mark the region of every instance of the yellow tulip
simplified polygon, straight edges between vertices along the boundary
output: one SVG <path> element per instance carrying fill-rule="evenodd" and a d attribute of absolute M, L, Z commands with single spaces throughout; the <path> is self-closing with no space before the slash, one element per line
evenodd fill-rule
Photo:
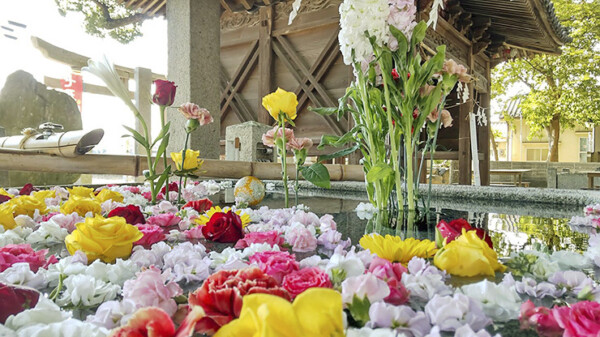
<path fill-rule="evenodd" d="M 267 95 L 263 97 L 262 102 L 263 106 L 275 120 L 279 120 L 279 114 L 285 114 L 289 120 L 294 120 L 297 115 L 297 111 L 296 111 L 298 103 L 297 97 L 294 93 L 285 91 L 279 87 L 275 92 Z"/>
<path fill-rule="evenodd" d="M 0 204 L 0 225 L 6 230 L 15 228 L 17 225 L 14 219 L 13 214 L 13 205 L 7 202 Z"/>
<path fill-rule="evenodd" d="M 453 275 L 468 277 L 480 275 L 494 276 L 496 271 L 504 272 L 507 268 L 498 261 L 498 257 L 496 252 L 483 240 L 478 237 L 475 231 L 467 231 L 463 228 L 462 235 L 455 240 L 447 244 L 435 254 L 434 261 L 435 266 Z"/>
<path fill-rule="evenodd" d="M 76 224 L 77 228 L 65 238 L 65 244 L 70 254 L 72 255 L 79 250 L 86 254 L 89 262 L 99 259 L 107 263 L 112 263 L 118 258 L 126 258 L 131 254 L 133 243 L 144 236 L 135 226 L 127 224 L 123 217 L 117 217 L 105 218 L 99 215 L 92 217 L 85 218 L 85 222 Z"/>
<path fill-rule="evenodd" d="M 437 250 L 434 242 L 427 240 L 419 240 L 412 238 L 408 238 L 405 240 L 398 236 L 387 235 L 384 237 L 376 233 L 363 236 L 359 242 L 362 247 L 377 255 L 379 257 L 387 260 L 391 262 L 399 262 L 406 265 L 413 257 L 429 258 L 434 256 Z"/>
<path fill-rule="evenodd" d="M 198 158 L 200 153 L 196 151 L 188 149 L 186 151 L 185 159 L 183 167 L 184 170 L 190 170 L 198 168 L 201 165 Z M 178 171 L 182 170 L 181 166 L 183 154 L 181 150 L 180 152 L 171 152 L 171 158 L 175 164 Z"/>
<path fill-rule="evenodd" d="M 69 197 L 75 196 L 87 198 L 92 198 L 95 196 L 94 193 L 94 189 L 81 186 L 76 186 L 72 188 L 68 188 L 69 193 Z"/>
<path fill-rule="evenodd" d="M 13 216 L 22 215 L 28 215 L 29 217 L 33 217 L 36 209 L 39 210 L 40 214 L 44 214 L 47 213 L 47 208 L 45 202 L 39 200 L 33 196 L 23 195 L 12 199 L 7 202 L 13 205 Z"/>
<path fill-rule="evenodd" d="M 297 297 L 293 304 L 277 296 L 266 294 L 253 294 L 244 296 L 240 317 L 221 327 L 213 337 L 341 337 L 345 336 L 342 318 L 343 311 L 341 294 L 335 290 L 323 288 L 310 288 Z"/>
<path fill-rule="evenodd" d="M 70 214 L 75 212 L 81 216 L 85 216 L 87 212 L 92 212 L 93 214 L 97 214 L 102 212 L 100 203 L 90 198 L 81 197 L 75 196 L 71 196 L 61 207 L 61 213 L 66 214 Z"/>
<path fill-rule="evenodd" d="M 122 202 L 124 199 L 123 195 L 118 192 L 110 190 L 111 189 L 102 189 L 94 198 L 97 202 L 102 203 L 108 200 L 112 200 L 116 202 Z"/>

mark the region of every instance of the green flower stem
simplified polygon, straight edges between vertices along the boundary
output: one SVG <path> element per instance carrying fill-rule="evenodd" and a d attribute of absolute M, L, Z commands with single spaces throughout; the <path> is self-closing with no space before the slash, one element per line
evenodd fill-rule
<path fill-rule="evenodd" d="M 160 106 L 161 127 L 164 128 L 166 124 L 165 121 L 165 114 L 166 106 Z M 169 198 L 169 181 L 168 177 L 165 181 L 165 200 L 170 201 Z M 163 155 L 163 159 L 164 169 L 167 170 L 167 151 L 164 151 Z M 163 186 L 157 186 L 157 192 L 161 187 Z M 162 141 L 161 139 L 161 144 L 163 140 L 164 142 L 164 137 Z M 159 158 L 155 159 L 159 161 Z"/>
<path fill-rule="evenodd" d="M 186 132 L 186 136 L 184 146 L 182 153 L 181 170 L 185 169 L 184 168 L 185 158 L 190 136 L 190 132 Z M 179 181 L 178 196 L 177 201 L 177 205 L 181 204 L 182 184 L 183 176 L 180 176 Z M 187 184 L 187 180 L 186 178 L 186 182 Z"/>
<path fill-rule="evenodd" d="M 415 211 L 414 192 L 413 165 L 413 139 L 412 133 L 405 138 L 405 145 L 407 153 L 406 156 L 406 179 L 407 195 L 408 211 Z"/>
<path fill-rule="evenodd" d="M 299 182 L 300 166 L 298 162 L 296 162 L 296 168 L 295 187 L 295 205 L 298 206 L 298 196 L 299 186 Z"/>
<path fill-rule="evenodd" d="M 429 210 L 430 208 L 430 204 L 432 185 L 432 180 L 433 166 L 434 156 L 436 149 L 437 138 L 441 123 L 441 112 L 440 110 L 438 119 L 436 123 L 436 129 L 430 150 L 430 173 L 428 181 L 428 187 L 427 208 L 425 209 Z M 443 102 L 438 109 L 445 104 Z"/>
<path fill-rule="evenodd" d="M 284 191 L 285 203 L 285 208 L 289 208 L 289 195 L 288 184 L 287 167 L 286 152 L 285 121 L 283 112 L 280 112 L 278 116 L 279 121 L 279 125 L 282 131 L 282 145 L 279 149 L 281 161 L 282 169 L 282 179 Z M 277 138 L 278 129 L 275 135 Z"/>
<path fill-rule="evenodd" d="M 389 125 L 389 130 L 391 149 L 391 159 L 395 173 L 394 176 L 397 196 L 398 210 L 403 210 L 404 204 L 402 189 L 401 177 L 399 168 L 398 147 L 395 129 L 396 126 L 392 123 L 392 107 L 390 99 L 390 93 L 388 85 L 388 82 L 391 70 L 385 68 L 380 58 L 379 64 L 382 72 L 384 87 L 384 95 L 386 104 L 388 127 Z"/>

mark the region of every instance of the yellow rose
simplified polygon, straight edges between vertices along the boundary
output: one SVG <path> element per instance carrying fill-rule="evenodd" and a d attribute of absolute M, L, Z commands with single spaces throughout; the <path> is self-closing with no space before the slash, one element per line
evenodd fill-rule
<path fill-rule="evenodd" d="M 198 159 L 200 152 L 188 149 L 186 151 L 185 159 L 183 167 L 184 170 L 192 170 L 198 168 L 200 165 L 199 159 Z M 181 166 L 182 160 L 182 151 L 178 152 L 171 152 L 171 158 L 175 164 L 178 171 L 182 170 Z"/>
<path fill-rule="evenodd" d="M 298 103 L 297 97 L 294 93 L 285 91 L 279 87 L 276 92 L 267 95 L 263 97 L 262 102 L 263 106 L 275 120 L 279 121 L 279 115 L 284 113 L 287 117 L 287 119 L 294 120 L 297 115 L 297 111 L 296 111 Z"/>
<path fill-rule="evenodd" d="M 4 195 L 9 197 L 12 198 L 15 196 L 7 192 L 4 188 L 0 188 L 0 195 Z"/>
<path fill-rule="evenodd" d="M 85 216 L 86 213 L 91 212 L 94 214 L 101 213 L 102 209 L 100 203 L 90 198 L 81 197 L 75 196 L 71 196 L 61 207 L 61 212 L 64 214 L 70 214 L 75 212 L 81 216 Z"/>
<path fill-rule="evenodd" d="M 408 238 L 405 240 L 398 236 L 387 235 L 384 237 L 379 234 L 374 233 L 362 237 L 359 242 L 362 247 L 377 255 L 379 257 L 387 260 L 391 262 L 399 262 L 406 265 L 413 257 L 429 258 L 434 256 L 437 250 L 434 242 L 427 240 L 419 240 L 412 238 Z"/>
<path fill-rule="evenodd" d="M 434 265 L 439 268 L 453 275 L 468 277 L 480 275 L 494 276 L 496 271 L 504 272 L 507 268 L 498 261 L 498 257 L 496 252 L 483 240 L 478 237 L 475 231 L 467 231 L 463 228 L 461 236 L 446 245 L 438 251 L 434 258 Z"/>
<path fill-rule="evenodd" d="M 75 196 L 87 198 L 94 198 L 95 194 L 94 195 L 94 190 L 95 189 L 86 187 L 80 186 L 76 186 L 72 188 L 68 188 L 69 193 L 69 197 Z"/>
<path fill-rule="evenodd" d="M 38 200 L 44 203 L 47 198 L 54 198 L 56 194 L 54 190 L 44 190 L 40 191 L 34 192 L 32 196 Z"/>
<path fill-rule="evenodd" d="M 14 219 L 13 214 L 13 205 L 7 202 L 0 204 L 0 225 L 6 230 L 15 228 L 17 225 Z"/>
<path fill-rule="evenodd" d="M 110 190 L 111 189 L 102 189 L 94 198 L 97 202 L 102 203 L 108 200 L 112 200 L 115 202 L 122 202 L 124 199 L 123 195 L 118 192 Z"/>
<path fill-rule="evenodd" d="M 45 203 L 42 199 L 42 202 L 33 196 L 25 195 L 11 199 L 11 200 L 7 202 L 13 205 L 13 216 L 22 215 L 28 215 L 29 217 L 33 217 L 36 209 L 39 210 L 40 214 L 44 214 L 48 211 Z"/>
<path fill-rule="evenodd" d="M 137 227 L 127 224 L 125 219 L 121 217 L 117 217 L 105 218 L 99 215 L 92 217 L 85 218 L 85 222 L 76 224 L 77 228 L 65 238 L 65 244 L 70 254 L 72 255 L 79 250 L 86 254 L 89 262 L 99 259 L 107 263 L 112 263 L 118 258 L 126 258 L 131 254 L 133 242 L 137 241 L 143 237 L 143 234 L 139 231 Z"/>
<path fill-rule="evenodd" d="M 214 337 L 317 337 L 341 337 L 345 336 L 342 318 L 343 311 L 341 294 L 335 290 L 323 288 L 311 288 L 297 296 L 293 304 L 280 297 L 267 294 L 252 294 L 244 296 L 240 317 L 221 327 L 217 332 Z"/>

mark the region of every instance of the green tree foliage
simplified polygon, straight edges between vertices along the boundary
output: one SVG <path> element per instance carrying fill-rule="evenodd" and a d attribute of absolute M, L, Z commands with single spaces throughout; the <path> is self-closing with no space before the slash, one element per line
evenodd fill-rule
<path fill-rule="evenodd" d="M 524 83 L 529 89 L 520 106 L 525 120 L 534 135 L 546 131 L 550 140 L 549 161 L 558 161 L 558 145 L 561 128 L 572 128 L 578 125 L 596 125 L 600 124 L 600 15 L 600 0 L 553 0 L 557 15 L 562 25 L 568 29 L 572 41 L 563 46 L 561 55 L 530 54 L 526 57 L 514 59 L 500 65 L 494 69 L 492 90 L 495 96 L 506 95 L 508 90 L 517 83 Z"/>
<path fill-rule="evenodd" d="M 58 7 L 59 12 L 63 15 L 70 11 L 83 13 L 85 16 L 85 26 L 86 32 L 94 36 L 103 37 L 109 36 L 122 43 L 129 43 L 137 37 L 142 35 L 140 30 L 141 22 L 151 17 L 150 16 L 127 9 L 124 5 L 116 0 L 55 0 Z"/>

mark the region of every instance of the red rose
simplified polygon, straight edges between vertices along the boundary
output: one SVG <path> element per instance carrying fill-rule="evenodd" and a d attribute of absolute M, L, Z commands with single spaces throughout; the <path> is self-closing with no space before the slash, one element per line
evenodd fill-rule
<path fill-rule="evenodd" d="M 209 199 L 207 198 L 203 198 L 205 199 L 196 200 L 187 202 L 183 207 L 184 208 L 192 208 L 198 212 L 199 213 L 203 213 L 207 211 L 213 206 L 213 202 Z"/>
<path fill-rule="evenodd" d="M 331 282 L 327 273 L 316 267 L 306 268 L 290 273 L 284 277 L 282 285 L 292 296 L 294 298 L 306 290 L 310 288 L 320 287 L 321 288 L 332 288 Z"/>
<path fill-rule="evenodd" d="M 196 331 L 202 333 L 214 333 L 222 326 L 239 317 L 242 306 L 242 297 L 248 294 L 259 293 L 269 294 L 281 297 L 289 301 L 291 300 L 290 294 L 284 289 L 278 286 L 277 281 L 257 268 L 247 268 L 240 270 L 223 270 L 211 275 L 204 281 L 203 285 L 189 296 L 189 304 L 191 307 L 200 306 L 204 309 L 206 316 L 200 320 L 196 326 Z"/>
<path fill-rule="evenodd" d="M 125 218 L 126 222 L 131 225 L 142 224 L 146 222 L 144 216 L 137 205 L 128 205 L 123 207 L 118 207 L 114 209 L 109 213 L 107 217 L 112 217 L 117 216 Z"/>
<path fill-rule="evenodd" d="M 461 218 L 461 219 L 452 220 L 448 223 L 442 219 L 436 226 L 440 233 L 447 243 L 454 240 L 462 234 L 462 229 L 465 229 L 467 231 L 475 230 L 478 236 L 483 240 L 493 249 L 493 244 L 490 237 L 483 229 L 477 228 L 473 228 L 466 220 Z"/>
<path fill-rule="evenodd" d="M 0 297 L 3 301 L 0 301 L 0 324 L 4 324 L 7 318 L 12 315 L 15 315 L 25 310 L 35 307 L 39 299 L 40 293 L 34 289 L 18 286 L 0 283 Z"/>
<path fill-rule="evenodd" d="M 0 204 L 1 204 L 8 201 L 12 199 L 11 197 L 4 195 L 0 194 Z"/>
<path fill-rule="evenodd" d="M 19 195 L 30 195 L 33 191 L 37 191 L 37 189 L 35 189 L 31 183 L 27 183 L 29 184 L 24 185 L 22 189 L 19 191 Z"/>
<path fill-rule="evenodd" d="M 152 99 L 154 103 L 160 106 L 170 106 L 173 104 L 176 92 L 176 87 L 174 82 L 163 80 L 156 79 L 154 83 L 155 83 L 156 89 L 155 93 Z"/>
<path fill-rule="evenodd" d="M 205 238 L 212 241 L 224 243 L 233 243 L 244 237 L 241 218 L 234 212 L 230 210 L 227 213 L 219 212 L 212 215 L 208 223 L 202 227 L 202 233 Z"/>
<path fill-rule="evenodd" d="M 173 182 L 168 185 L 169 192 L 177 192 L 179 191 L 178 186 L 179 185 L 175 182 Z M 165 194 L 166 194 L 166 186 L 165 186 L 161 189 L 160 193 Z"/>

